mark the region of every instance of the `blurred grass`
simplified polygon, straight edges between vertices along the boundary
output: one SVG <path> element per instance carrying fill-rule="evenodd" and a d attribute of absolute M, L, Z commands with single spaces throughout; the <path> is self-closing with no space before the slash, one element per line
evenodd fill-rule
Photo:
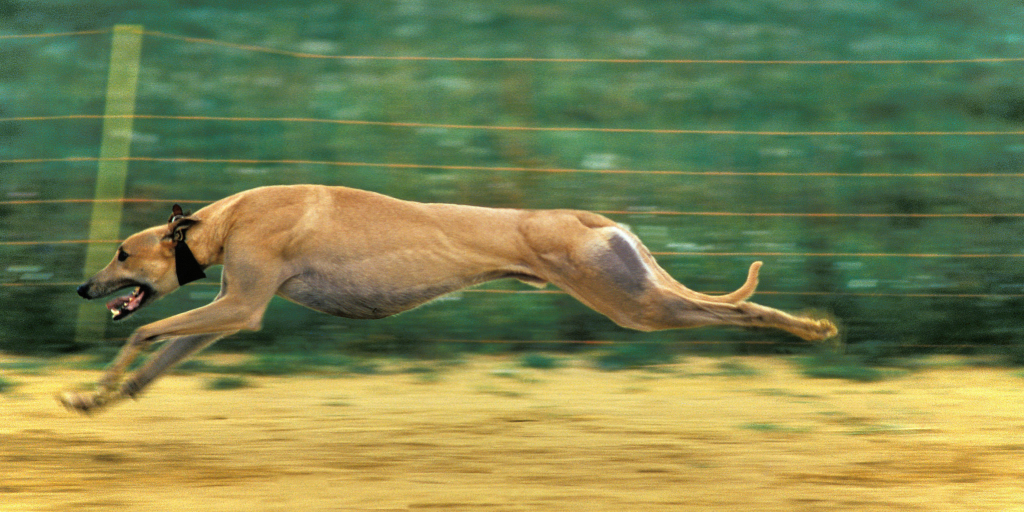
<path fill-rule="evenodd" d="M 731 377 L 753 377 L 762 374 L 759 370 L 739 361 L 731 360 L 727 360 L 717 363 L 718 375 L 721 375 Z"/>
<path fill-rule="evenodd" d="M 557 358 L 547 354 L 541 353 L 533 352 L 531 353 L 523 354 L 520 358 L 519 362 L 522 367 L 534 369 L 554 369 L 562 366 L 562 362 Z"/>
<path fill-rule="evenodd" d="M 741 425 L 741 428 L 748 430 L 764 433 L 785 434 L 806 434 L 811 432 L 811 429 L 806 427 L 796 427 L 775 423 L 754 422 Z"/>
<path fill-rule="evenodd" d="M 26 359 L 22 360 L 10 361 L 0 363 L 0 371 L 25 375 L 39 375 L 46 372 L 48 363 L 44 360 L 36 359 Z"/>
<path fill-rule="evenodd" d="M 222 376 L 209 380 L 204 388 L 210 390 L 232 390 L 244 388 L 253 386 L 251 385 L 253 384 L 243 377 L 231 376 Z"/>
<path fill-rule="evenodd" d="M 875 382 L 904 375 L 907 371 L 893 368 L 881 368 L 869 365 L 864 358 L 853 355 L 844 354 L 823 350 L 810 356 L 798 357 L 797 361 L 803 375 L 812 378 L 841 379 L 862 382 Z"/>
<path fill-rule="evenodd" d="M 262 376 L 285 376 L 303 374 L 334 375 L 370 375 L 378 372 L 377 364 L 374 360 L 339 354 L 318 353 L 290 354 L 284 353 L 258 354 L 241 363 L 233 364 L 215 364 L 200 360 L 185 361 L 175 368 L 180 372 L 213 373 L 236 374 Z"/>
<path fill-rule="evenodd" d="M 613 371 L 644 368 L 671 363 L 675 362 L 675 356 L 665 344 L 655 343 L 635 343 L 616 345 L 594 357 L 594 361 L 597 368 L 608 371 Z"/>

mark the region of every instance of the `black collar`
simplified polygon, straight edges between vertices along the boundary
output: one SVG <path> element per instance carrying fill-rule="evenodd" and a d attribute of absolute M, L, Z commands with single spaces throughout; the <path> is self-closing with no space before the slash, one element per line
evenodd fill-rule
<path fill-rule="evenodd" d="M 193 281 L 207 277 L 202 268 L 187 245 L 184 238 L 184 232 L 179 231 L 180 240 L 178 240 L 174 248 L 175 252 L 176 273 L 180 287 Z"/>

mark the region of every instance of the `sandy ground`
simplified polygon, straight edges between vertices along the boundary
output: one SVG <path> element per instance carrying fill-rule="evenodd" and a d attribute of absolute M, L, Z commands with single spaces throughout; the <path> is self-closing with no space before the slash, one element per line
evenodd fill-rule
<path fill-rule="evenodd" d="M 942 364 L 889 381 L 870 384 L 800 378 L 790 361 L 778 358 L 690 359 L 659 371 L 601 372 L 579 363 L 553 370 L 519 370 L 514 360 L 483 358 L 438 373 L 373 375 L 348 378 L 250 378 L 255 387 L 225 391 L 206 389 L 212 375 L 173 375 L 157 383 L 141 400 L 123 404 L 90 419 L 64 412 L 50 396 L 60 388 L 97 378 L 97 373 L 52 368 L 38 375 L 6 372 L 4 378 L 20 384 L 0 397 L 0 509 L 4 511 L 291 511 L 406 510 L 485 511 L 624 511 L 735 510 L 739 511 L 1024 510 L 1024 381 L 1015 371 Z M 720 365 L 725 361 L 758 372 L 742 377 Z"/>

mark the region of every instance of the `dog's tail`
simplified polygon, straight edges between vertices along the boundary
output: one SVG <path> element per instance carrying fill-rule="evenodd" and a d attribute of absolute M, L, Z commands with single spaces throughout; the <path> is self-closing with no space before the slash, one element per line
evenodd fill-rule
<path fill-rule="evenodd" d="M 733 304 L 737 304 L 744 301 L 753 295 L 759 282 L 758 277 L 760 268 L 764 264 L 760 261 L 756 261 L 750 266 L 746 282 L 740 288 L 733 292 L 724 295 L 716 296 L 708 296 L 713 302 L 720 302 Z"/>

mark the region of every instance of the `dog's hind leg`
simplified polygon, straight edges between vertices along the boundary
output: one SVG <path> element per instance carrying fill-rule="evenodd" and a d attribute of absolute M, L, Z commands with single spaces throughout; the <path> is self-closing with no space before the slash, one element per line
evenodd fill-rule
<path fill-rule="evenodd" d="M 760 263 L 754 263 L 749 270 L 746 283 L 739 289 L 726 295 L 714 296 L 693 291 L 680 284 L 658 265 L 651 254 L 636 237 L 621 227 L 604 225 L 589 228 L 589 234 L 577 230 L 563 230 L 570 235 L 563 257 L 543 257 L 544 278 L 565 290 L 580 301 L 625 327 L 645 331 L 724 325 L 781 329 L 807 340 L 822 340 L 838 334 L 835 325 L 831 321 L 797 316 L 746 301 L 756 288 Z"/>
<path fill-rule="evenodd" d="M 177 337 L 166 341 L 163 347 L 151 357 L 143 367 L 118 386 L 105 386 L 95 393 L 82 393 L 66 392 L 59 395 L 58 399 L 66 408 L 89 413 L 110 405 L 126 397 L 134 397 L 159 376 L 175 364 L 207 347 L 218 340 L 234 332 L 225 332 Z"/>
<path fill-rule="evenodd" d="M 726 325 L 745 327 L 770 328 L 782 330 L 809 341 L 817 341 L 831 338 L 838 333 L 836 326 L 828 319 L 817 319 L 795 315 L 751 302 L 741 302 L 734 304 L 701 301 L 683 297 L 669 290 L 661 290 L 644 296 L 644 326 L 651 330 Z"/>

